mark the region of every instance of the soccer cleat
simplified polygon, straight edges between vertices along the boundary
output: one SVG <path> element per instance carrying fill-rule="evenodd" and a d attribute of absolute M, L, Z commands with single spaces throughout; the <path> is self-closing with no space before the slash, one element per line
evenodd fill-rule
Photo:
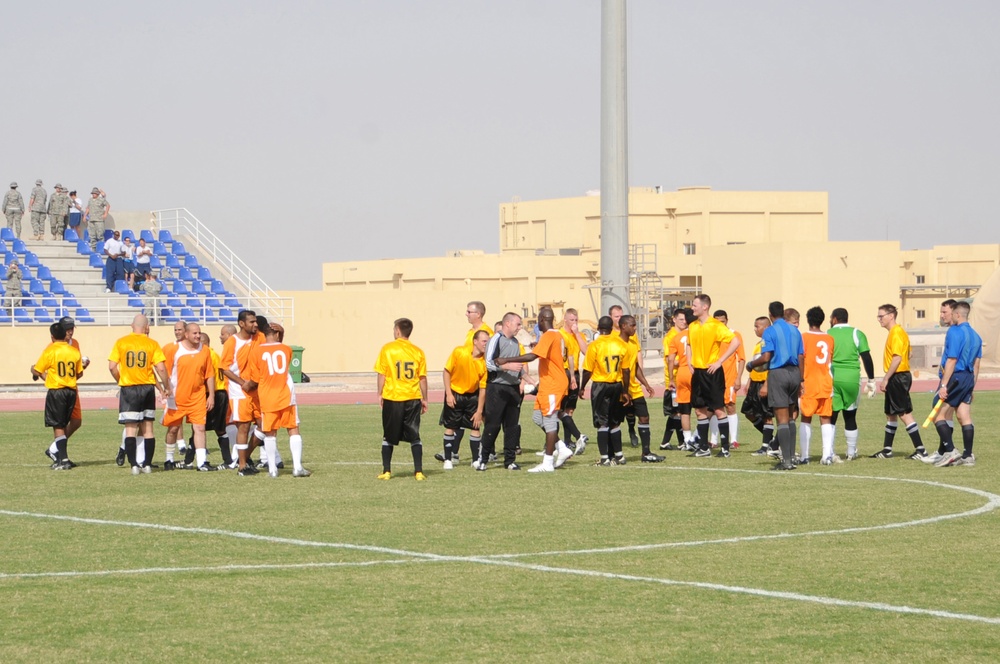
<path fill-rule="evenodd" d="M 140 466 L 132 466 L 131 469 L 131 474 L 135 476 L 137 476 L 141 474 L 142 470 Z"/>
<path fill-rule="evenodd" d="M 248 464 L 245 468 L 237 470 L 238 476 L 244 477 L 251 476 L 258 474 L 258 471 Z"/>
<path fill-rule="evenodd" d="M 638 436 L 634 433 L 630 431 L 630 443 L 631 447 L 636 448 L 634 447 L 639 447 L 640 443 Z"/>
<path fill-rule="evenodd" d="M 144 465 L 142 468 L 142 472 L 145 474 L 151 474 L 152 469 L 150 465 Z"/>
<path fill-rule="evenodd" d="M 118 467 L 123 467 L 126 460 L 126 453 L 123 448 L 119 448 L 116 457 L 115 462 Z"/>
<path fill-rule="evenodd" d="M 312 473 L 308 469 L 302 468 L 293 470 L 292 477 L 309 477 Z"/>
<path fill-rule="evenodd" d="M 62 461 L 58 461 L 52 464 L 51 469 L 56 471 L 69 470 L 73 467 L 69 465 L 68 459 Z"/>
<path fill-rule="evenodd" d="M 730 448 L 733 449 L 738 449 L 740 445 L 740 443 L 736 441 L 732 441 L 730 444 Z"/>
<path fill-rule="evenodd" d="M 756 451 L 751 454 L 757 456 L 764 456 L 769 454 L 770 450 L 769 446 L 763 446 Z"/>
<path fill-rule="evenodd" d="M 617 465 L 607 458 L 601 458 L 593 465 L 597 466 L 608 467 Z"/>
<path fill-rule="evenodd" d="M 781 459 L 781 454 L 780 450 L 776 449 L 772 449 L 768 448 L 767 455 L 768 456 L 775 459 Z"/>
<path fill-rule="evenodd" d="M 618 466 L 622 466 L 627 465 L 627 461 L 624 455 L 619 456 L 615 456 L 612 460 L 613 464 Z"/>
<path fill-rule="evenodd" d="M 656 463 L 663 462 L 665 458 L 663 456 L 651 453 L 640 456 L 640 461 L 643 463 Z"/>
<path fill-rule="evenodd" d="M 171 460 L 167 460 L 164 464 L 163 469 L 165 471 L 171 471 L 175 470 L 176 466 L 175 462 Z"/>
<path fill-rule="evenodd" d="M 275 470 L 269 470 L 268 473 L 269 478 L 275 479 L 279 477 L 279 472 L 277 468 L 273 469 Z M 201 468 L 198 469 L 201 470 Z"/>
<path fill-rule="evenodd" d="M 690 456 L 699 457 L 711 457 L 711 449 L 707 448 L 703 449 L 699 448 Z"/>
<path fill-rule="evenodd" d="M 588 441 L 588 437 L 582 434 L 577 441 L 575 450 L 574 454 L 578 456 L 583 454 L 586 448 Z"/>
<path fill-rule="evenodd" d="M 424 481 L 427 479 L 423 472 L 417 471 L 414 475 L 414 479 L 417 481 Z"/>
<path fill-rule="evenodd" d="M 531 473 L 554 472 L 555 468 L 554 466 L 546 466 L 543 462 L 529 469 L 528 469 L 527 473 Z"/>
<path fill-rule="evenodd" d="M 941 459 L 934 464 L 935 467 L 944 467 L 952 465 L 962 456 L 962 453 L 956 448 L 943 454 Z"/>
<path fill-rule="evenodd" d="M 51 463 L 55 463 L 59 461 L 56 455 L 50 451 L 50 450 L 47 446 L 44 451 L 45 456 L 50 459 Z"/>
<path fill-rule="evenodd" d="M 520 455 L 522 454 L 522 450 L 520 447 L 516 447 L 515 450 L 515 455 Z"/>
<path fill-rule="evenodd" d="M 806 465 L 810 463 L 810 459 L 807 457 L 801 457 L 803 458 L 799 458 L 796 462 L 797 465 Z"/>
<path fill-rule="evenodd" d="M 473 461 L 473 467 L 476 471 L 483 472 L 487 471 L 487 465 L 485 462 Z"/>
<path fill-rule="evenodd" d="M 893 453 L 891 449 L 887 448 L 883 448 L 883 449 L 873 455 L 869 458 L 882 459 L 888 459 L 893 457 Z"/>
<path fill-rule="evenodd" d="M 937 451 L 932 454 L 926 455 L 919 460 L 927 464 L 933 464 L 940 460 L 943 455 Z"/>
<path fill-rule="evenodd" d="M 207 461 L 200 466 L 197 467 L 197 471 L 202 472 L 206 472 L 217 471 L 218 469 L 217 467 L 210 465 Z M 274 476 L 277 476 L 276 472 Z"/>
<path fill-rule="evenodd" d="M 437 461 L 444 462 L 445 460 L 445 456 L 441 453 L 436 453 L 435 452 L 434 457 Z"/>
<path fill-rule="evenodd" d="M 453 462 L 450 460 L 444 460 L 443 465 L 443 469 L 446 470 L 451 470 L 455 467 L 454 466 Z"/>
<path fill-rule="evenodd" d="M 920 448 L 906 458 L 911 459 L 921 460 L 928 456 L 924 448 Z"/>
<path fill-rule="evenodd" d="M 954 462 L 951 466 L 975 466 L 975 459 L 974 455 L 966 456 L 961 457 Z"/>
<path fill-rule="evenodd" d="M 678 449 L 671 444 L 672 443 L 667 442 L 665 443 L 661 443 L 659 447 L 660 450 L 665 450 L 672 451 Z"/>
<path fill-rule="evenodd" d="M 390 480 L 391 478 L 391 472 L 389 471 L 385 471 L 383 472 L 377 476 L 377 479 L 382 480 Z"/>
<path fill-rule="evenodd" d="M 833 462 L 832 457 L 825 457 L 821 458 L 821 465 L 832 465 Z"/>
<path fill-rule="evenodd" d="M 715 456 L 719 458 L 729 458 L 730 456 L 730 451 L 725 449 L 722 449 L 718 452 L 717 452 Z"/>
<path fill-rule="evenodd" d="M 777 464 L 773 468 L 773 470 L 784 471 L 788 471 L 795 470 L 796 466 L 792 464 L 787 464 L 782 462 Z"/>
<path fill-rule="evenodd" d="M 487 463 L 493 463 L 497 462 L 497 458 L 495 454 L 491 453 L 492 454 L 489 454 L 487 459 Z"/>
<path fill-rule="evenodd" d="M 557 468 L 561 467 L 566 461 L 574 456 L 573 452 L 564 444 L 557 446 L 554 463 L 554 467 Z"/>
<path fill-rule="evenodd" d="M 64 460 L 64 464 L 69 468 L 67 469 L 72 469 L 77 467 L 77 465 L 68 458 Z"/>
<path fill-rule="evenodd" d="M 516 471 L 521 470 L 521 467 L 515 462 L 513 462 L 506 466 L 506 470 L 512 471 Z"/>
<path fill-rule="evenodd" d="M 692 452 L 697 449 L 689 442 L 684 442 L 679 449 L 681 451 Z"/>
<path fill-rule="evenodd" d="M 859 454 L 855 453 L 853 454 L 849 454 L 846 456 L 846 460 L 849 461 L 853 461 L 857 460 L 861 458 Z"/>

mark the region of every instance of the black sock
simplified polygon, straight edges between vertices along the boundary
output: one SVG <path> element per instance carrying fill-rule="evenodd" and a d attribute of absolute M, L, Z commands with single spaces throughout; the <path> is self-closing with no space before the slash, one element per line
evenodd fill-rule
<path fill-rule="evenodd" d="M 225 465 L 231 465 L 232 459 L 229 440 L 227 436 L 223 435 L 218 437 L 218 442 L 223 460 Z"/>
<path fill-rule="evenodd" d="M 194 436 L 192 436 L 188 442 L 189 443 L 185 452 L 184 463 L 186 465 L 190 465 L 194 463 L 195 459 L 195 455 Z"/>
<path fill-rule="evenodd" d="M 952 431 L 947 422 L 942 420 L 934 423 L 939 436 L 940 442 L 938 452 L 941 454 L 947 453 L 953 449 L 952 435 Z"/>
<path fill-rule="evenodd" d="M 925 446 L 923 446 L 919 430 L 919 426 L 915 421 L 906 426 L 906 430 L 916 450 L 921 450 Z"/>
<path fill-rule="evenodd" d="M 610 434 L 608 430 L 604 428 L 600 428 L 597 433 L 597 441 L 600 454 L 602 458 L 608 458 L 609 452 L 609 446 Z"/>
<path fill-rule="evenodd" d="M 640 423 L 638 426 L 638 432 L 642 447 L 642 454 L 646 455 L 650 454 L 650 449 L 651 437 L 649 424 L 644 424 Z"/>
<path fill-rule="evenodd" d="M 729 451 L 730 447 L 729 436 L 729 427 L 728 418 L 719 419 L 718 425 L 719 431 L 719 440 L 722 450 Z"/>
<path fill-rule="evenodd" d="M 885 449 L 891 449 L 893 444 L 894 438 L 897 428 L 897 424 L 894 422 L 887 422 L 885 428 L 884 443 L 883 445 Z"/>
<path fill-rule="evenodd" d="M 443 453 L 445 460 L 451 460 L 452 457 L 455 439 L 455 435 L 453 434 L 445 433 L 443 436 L 443 445 L 444 453 Z"/>
<path fill-rule="evenodd" d="M 471 456 L 473 460 L 477 460 L 479 458 L 481 442 L 481 436 L 470 434 L 469 444 Z"/>
<path fill-rule="evenodd" d="M 967 458 L 972 456 L 973 452 L 974 436 L 974 425 L 970 423 L 966 425 L 962 425 L 962 431 L 964 451 L 963 457 Z"/>
<path fill-rule="evenodd" d="M 774 425 L 765 423 L 763 426 L 762 446 L 768 447 L 774 450 L 778 449 L 774 436 L 775 431 L 774 429 Z"/>
<path fill-rule="evenodd" d="M 710 419 L 698 419 L 697 423 L 698 445 L 701 449 L 709 449 L 710 446 L 709 437 Z"/>
<path fill-rule="evenodd" d="M 452 449 L 452 454 L 453 458 L 457 458 L 459 455 L 460 444 L 463 438 L 465 429 L 459 429 L 455 431 L 455 437 Z"/>
<path fill-rule="evenodd" d="M 144 466 L 148 467 L 151 466 L 155 451 L 155 437 L 144 438 L 144 445 L 145 453 Z"/>
<path fill-rule="evenodd" d="M 415 473 L 420 472 L 422 473 L 422 446 L 421 442 L 411 443 L 411 451 L 413 459 Z"/>
<path fill-rule="evenodd" d="M 382 454 L 383 472 L 390 472 L 391 466 L 391 461 L 393 453 L 393 446 L 387 442 L 383 441 L 381 450 Z"/>
<path fill-rule="evenodd" d="M 793 425 L 787 424 L 779 424 L 777 427 L 777 439 L 781 452 L 783 463 L 790 464 L 794 453 L 794 443 L 792 442 L 790 430 Z"/>
<path fill-rule="evenodd" d="M 126 437 L 124 441 L 126 457 L 130 466 L 134 466 L 138 465 L 136 461 L 136 449 L 137 443 L 135 435 L 130 437 Z"/>
<path fill-rule="evenodd" d="M 636 437 L 636 416 L 631 414 L 625 416 L 627 421 L 629 434 L 631 439 Z"/>
<path fill-rule="evenodd" d="M 565 414 L 559 419 L 562 421 L 566 434 L 566 438 L 565 442 L 571 442 L 580 438 L 581 434 L 573 419 L 572 415 Z"/>
<path fill-rule="evenodd" d="M 623 456 L 622 434 L 620 428 L 617 428 L 609 432 L 609 449 L 610 453 L 617 457 Z"/>

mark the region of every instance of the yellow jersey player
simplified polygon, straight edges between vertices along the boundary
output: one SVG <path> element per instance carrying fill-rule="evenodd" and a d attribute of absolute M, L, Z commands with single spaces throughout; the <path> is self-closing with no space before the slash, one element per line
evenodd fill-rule
<path fill-rule="evenodd" d="M 405 318 L 394 320 L 393 333 L 395 340 L 383 346 L 374 366 L 377 376 L 377 389 L 382 410 L 383 439 L 381 448 L 383 471 L 377 478 L 385 481 L 391 479 L 391 461 L 394 447 L 402 440 L 410 443 L 414 466 L 414 477 L 418 482 L 427 479 L 422 470 L 422 445 L 419 431 L 421 414 L 428 412 L 428 392 L 426 374 L 426 360 L 424 352 L 409 341 L 413 328 L 412 320 Z"/>
<path fill-rule="evenodd" d="M 83 374 L 82 356 L 78 350 L 66 342 L 67 332 L 60 323 L 53 323 L 49 329 L 51 342 L 45 349 L 38 360 L 31 368 L 33 380 L 44 378 L 47 391 L 44 412 L 45 426 L 53 428 L 54 442 L 57 450 L 56 459 L 51 466 L 53 470 L 67 470 L 75 466 L 68 458 L 66 431 L 71 420 L 77 397 L 77 379 Z"/>
<path fill-rule="evenodd" d="M 618 465 L 618 460 L 624 459 L 620 426 L 625 416 L 624 408 L 631 403 L 627 387 L 630 380 L 630 373 L 627 362 L 630 354 L 635 352 L 614 330 L 612 317 L 604 316 L 598 320 L 598 336 L 590 344 L 585 358 L 581 387 L 582 394 L 592 378 L 591 399 L 594 426 L 598 431 L 597 436 L 600 458 L 596 465 L 605 466 Z"/>
<path fill-rule="evenodd" d="M 910 396 L 912 381 L 909 364 L 910 344 L 908 335 L 901 325 L 896 324 L 897 308 L 891 304 L 879 306 L 877 319 L 882 327 L 888 331 L 883 358 L 885 375 L 878 385 L 878 390 L 885 393 L 884 413 L 887 419 L 885 430 L 883 449 L 873 454 L 872 458 L 888 459 L 893 456 L 892 447 L 898 420 L 902 420 L 914 446 L 915 450 L 910 458 L 920 458 L 927 455 L 921 439 L 918 425 L 912 415 L 912 404 Z"/>

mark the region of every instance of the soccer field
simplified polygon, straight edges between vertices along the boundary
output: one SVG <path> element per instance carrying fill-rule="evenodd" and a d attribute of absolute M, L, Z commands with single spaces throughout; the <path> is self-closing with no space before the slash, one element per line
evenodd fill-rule
<path fill-rule="evenodd" d="M 305 465 L 315 473 L 309 478 L 238 477 L 235 473 L 159 472 L 135 477 L 112 462 L 120 436 L 113 411 L 89 411 L 68 450 L 78 469 L 53 473 L 41 451 L 50 441 L 40 413 L 4 414 L 1 519 L 4 530 L 0 591 L 4 612 L 0 657 L 3 662 L 102 661 L 409 661 L 996 661 L 1000 640 L 1000 480 L 993 452 L 1000 392 L 976 395 L 977 466 L 939 469 L 904 458 L 913 449 L 904 432 L 896 437 L 897 458 L 820 466 L 818 424 L 813 426 L 813 463 L 791 472 L 770 471 L 772 462 L 750 454 L 759 446 L 758 434 L 741 421 L 742 446 L 728 459 L 698 459 L 670 451 L 664 464 L 642 464 L 626 441 L 627 467 L 595 468 L 596 444 L 555 474 L 471 470 L 464 440 L 461 466 L 446 473 L 431 456 L 442 446 L 437 405 L 423 419 L 426 482 L 414 482 L 408 448 L 397 448 L 392 481 L 379 482 L 380 411 L 371 405 L 302 407 Z M 882 446 L 881 401 L 862 403 L 860 452 L 870 455 Z M 522 466 L 533 466 L 543 436 L 523 412 Z M 593 433 L 586 404 L 576 414 L 583 432 Z M 163 463 L 163 429 L 158 427 L 156 463 Z M 653 416 L 654 446 L 662 432 L 663 418 Z M 929 450 L 938 444 L 933 429 L 922 430 Z M 929 400 L 915 394 L 921 420 Z M 844 455 L 843 434 L 838 430 L 837 452 Z M 287 459 L 287 437 L 278 442 Z"/>

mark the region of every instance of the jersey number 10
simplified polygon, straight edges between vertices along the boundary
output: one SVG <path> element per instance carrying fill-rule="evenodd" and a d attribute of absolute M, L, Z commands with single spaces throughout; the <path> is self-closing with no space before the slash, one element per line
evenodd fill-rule
<path fill-rule="evenodd" d="M 265 352 L 262 356 L 268 366 L 269 375 L 281 375 L 286 373 L 287 369 L 287 358 L 283 353 L 277 352 L 273 353 L 269 352 Z"/>

